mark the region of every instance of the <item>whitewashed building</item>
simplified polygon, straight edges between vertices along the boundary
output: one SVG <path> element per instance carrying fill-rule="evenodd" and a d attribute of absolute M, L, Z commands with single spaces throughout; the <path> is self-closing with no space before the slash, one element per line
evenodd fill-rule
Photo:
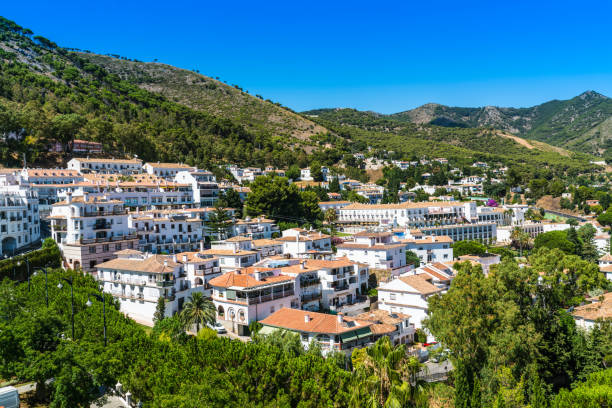
<path fill-rule="evenodd" d="M 164 163 L 156 162 L 158 163 L 148 162 L 142 166 L 143 171 L 147 173 L 164 179 L 171 180 L 180 172 L 184 171 L 188 172 L 192 172 L 196 170 L 196 168 L 182 163 Z"/>
<path fill-rule="evenodd" d="M 161 297 L 166 301 L 165 316 L 169 317 L 179 312 L 187 298 L 192 292 L 189 281 L 185 277 L 183 266 L 168 256 L 146 254 L 132 250 L 117 251 L 117 258 L 96 265 L 96 279 L 103 282 L 103 291 L 109 294 L 119 301 L 121 311 L 138 322 L 147 325 L 152 325 L 158 299 Z"/>
<path fill-rule="evenodd" d="M 214 206 L 218 199 L 219 195 L 219 186 L 213 173 L 205 170 L 183 170 L 176 173 L 174 177 L 174 181 L 179 184 L 191 184 L 194 196 L 193 201 L 196 206 L 203 207 L 210 207 Z"/>
<path fill-rule="evenodd" d="M 410 239 L 401 241 L 406 245 L 406 250 L 414 252 L 418 257 L 420 261 L 425 263 L 438 262 L 445 262 L 452 261 L 453 257 L 453 252 L 452 247 L 453 241 L 451 237 L 447 236 L 426 236 L 419 239 Z"/>
<path fill-rule="evenodd" d="M 299 228 L 295 228 L 282 231 L 282 237 L 278 238 L 277 240 L 283 243 L 283 254 L 290 254 L 291 257 L 310 257 L 315 254 L 325 253 L 330 254 L 332 253 L 331 242 L 331 237 L 320 232 L 303 230 Z"/>
<path fill-rule="evenodd" d="M 40 224 L 39 203 L 37 194 L 26 185 L 20 185 L 20 176 L 13 173 L 4 173 L 0 175 L 0 255 L 11 256 L 20 250 L 34 244 L 40 240 Z"/>
<path fill-rule="evenodd" d="M 139 159 L 113 159 L 91 158 L 74 158 L 67 162 L 67 168 L 70 170 L 75 170 L 81 174 L 90 173 L 114 173 L 126 175 L 142 172 L 142 161 Z"/>
<path fill-rule="evenodd" d="M 337 245 L 337 255 L 340 257 L 346 257 L 353 261 L 367 264 L 370 268 L 388 270 L 393 275 L 398 275 L 407 271 L 412 267 L 406 263 L 406 249 L 407 245 L 405 243 L 393 241 L 393 234 L 389 232 L 383 232 L 379 233 L 363 231 L 354 235 L 354 242 L 346 242 Z"/>
<path fill-rule="evenodd" d="M 125 249 L 138 249 L 138 237 L 130 229 L 128 225 L 128 215 L 121 201 L 109 199 L 105 197 L 91 197 L 86 194 L 73 197 L 71 193 L 67 193 L 66 200 L 53 204 L 50 218 L 52 238 L 57 242 L 64 258 L 64 266 L 74 269 L 81 269 L 88 272 L 95 272 L 95 265 L 111 260 L 115 257 L 115 252 Z"/>

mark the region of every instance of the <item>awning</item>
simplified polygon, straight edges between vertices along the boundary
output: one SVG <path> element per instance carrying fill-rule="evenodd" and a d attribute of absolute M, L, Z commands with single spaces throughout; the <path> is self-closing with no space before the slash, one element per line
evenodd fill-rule
<path fill-rule="evenodd" d="M 358 338 L 357 333 L 356 331 L 353 331 L 349 332 L 340 334 L 340 336 L 342 343 L 347 343 L 351 341 L 359 339 Z"/>
<path fill-rule="evenodd" d="M 371 336 L 371 334 L 372 334 L 369 326 L 367 327 L 363 327 L 356 330 L 355 332 L 358 338 L 363 338 Z"/>

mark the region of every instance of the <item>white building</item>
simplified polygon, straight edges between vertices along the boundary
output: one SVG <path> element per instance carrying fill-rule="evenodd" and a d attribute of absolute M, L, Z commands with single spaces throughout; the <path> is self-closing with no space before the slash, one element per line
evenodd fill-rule
<path fill-rule="evenodd" d="M 323 355 L 327 355 L 331 352 L 341 352 L 349 356 L 356 347 L 366 347 L 372 340 L 372 332 L 370 328 L 374 323 L 363 320 L 358 320 L 354 318 L 348 318 L 341 315 L 333 315 L 287 308 L 282 308 L 259 322 L 263 325 L 259 333 L 263 335 L 267 335 L 279 330 L 289 331 L 299 334 L 302 345 L 306 349 L 314 342 L 319 346 Z"/>
<path fill-rule="evenodd" d="M 423 263 L 440 262 L 448 262 L 453 260 L 453 254 L 452 245 L 453 241 L 451 237 L 447 236 L 426 236 L 419 239 L 413 239 L 403 240 L 402 242 L 406 244 L 406 250 L 414 252 Z"/>
<path fill-rule="evenodd" d="M 398 204 L 362 204 L 354 203 L 339 209 L 338 223 L 352 225 L 383 225 L 407 227 L 420 227 L 453 224 L 477 221 L 476 202 L 422 202 L 416 203 L 406 202 Z"/>
<path fill-rule="evenodd" d="M 423 328 L 422 322 L 428 316 L 428 298 L 444 290 L 435 286 L 432 282 L 433 279 L 423 274 L 408 276 L 402 276 L 392 280 L 379 286 L 378 293 L 379 309 L 385 310 L 391 313 L 401 313 L 410 315 L 413 323 L 418 330 Z M 432 335 L 427 335 L 431 339 Z"/>
<path fill-rule="evenodd" d="M 592 329 L 601 320 L 612 320 L 612 292 L 605 293 L 607 294 L 602 295 L 603 299 L 596 297 L 589 299 L 592 303 L 576 307 L 572 313 L 578 327 L 588 330 Z"/>
<path fill-rule="evenodd" d="M 126 175 L 136 173 L 140 173 L 142 170 L 142 161 L 138 159 L 113 159 L 91 158 L 72 158 L 67 164 L 67 168 L 70 170 L 75 170 L 81 174 L 88 173 L 116 173 Z"/>
<path fill-rule="evenodd" d="M 605 254 L 610 253 L 610 235 L 606 233 L 601 233 L 603 234 L 599 234 L 595 235 L 593 239 L 596 246 L 598 250 L 600 255 L 604 255 Z"/>
<path fill-rule="evenodd" d="M 219 259 L 209 255 L 205 255 L 199 252 L 184 252 L 176 255 L 177 262 L 182 264 L 188 280 L 193 288 L 203 288 L 203 292 L 205 296 L 210 297 L 212 296 L 212 287 L 209 282 L 214 278 L 220 276 L 222 273 L 219 263 Z"/>
<path fill-rule="evenodd" d="M 0 175 L 0 255 L 11 256 L 20 250 L 34 244 L 40 240 L 40 225 L 39 204 L 37 194 L 25 185 L 20 185 L 19 175 L 11 173 L 4 173 Z"/>
<path fill-rule="evenodd" d="M 178 171 L 174 177 L 174 181 L 180 184 L 191 184 L 194 197 L 193 201 L 196 206 L 206 207 L 210 207 L 214 206 L 218 199 L 219 195 L 219 186 L 213 173 L 205 170 L 195 170 L 193 171 Z"/>
<path fill-rule="evenodd" d="M 54 203 L 50 214 L 52 237 L 58 244 L 63 256 L 65 266 L 74 269 L 82 269 L 89 272 L 94 271 L 97 264 L 111 260 L 115 257 L 115 252 L 125 249 L 137 249 L 138 245 L 137 235 L 131 232 L 128 225 L 127 213 L 121 201 L 108 199 L 104 197 L 89 197 L 87 194 L 73 197 L 69 192 L 65 201 Z"/>
<path fill-rule="evenodd" d="M 144 252 L 159 253 L 167 253 L 171 254 L 181 252 L 198 250 L 204 239 L 205 229 L 204 221 L 197 216 L 194 218 L 183 212 L 173 213 L 169 211 L 149 211 L 141 213 L 130 213 L 128 220 L 128 226 L 131 230 L 135 231 L 138 236 L 139 249 Z"/>
<path fill-rule="evenodd" d="M 414 324 L 410 322 L 410 315 L 399 313 L 391 313 L 385 310 L 376 309 L 356 315 L 355 319 L 372 323 L 371 329 L 373 336 L 372 341 L 376 341 L 380 337 L 385 336 L 389 337 L 393 345 L 406 344 L 412 344 L 414 341 L 415 328 Z"/>
<path fill-rule="evenodd" d="M 274 220 L 265 218 L 264 216 L 254 218 L 248 217 L 234 221 L 230 229 L 230 234 L 236 236 L 244 236 L 253 239 L 270 239 L 274 234 L 278 235 L 280 231 Z"/>
<path fill-rule="evenodd" d="M 195 167 L 180 163 L 164 163 L 156 162 L 158 163 L 147 162 L 142 167 L 143 171 L 151 175 L 155 175 L 155 176 L 169 180 L 171 180 L 180 172 L 193 172 L 197 169 Z"/>
<path fill-rule="evenodd" d="M 219 262 L 221 269 L 224 273 L 253 265 L 260 260 L 260 256 L 259 252 L 250 250 L 244 250 L 234 247 L 231 249 L 211 249 L 200 251 L 201 254 L 219 258 Z"/>
<path fill-rule="evenodd" d="M 406 260 L 406 243 L 392 241 L 393 234 L 389 232 L 376 233 L 364 231 L 354 235 L 354 242 L 346 242 L 337 245 L 337 255 L 340 257 L 346 257 L 353 261 L 367 264 L 374 269 L 381 269 L 390 271 L 392 275 L 398 275 L 409 270 L 411 266 L 407 265 Z"/>
<path fill-rule="evenodd" d="M 300 180 L 305 181 L 312 181 L 313 179 L 310 168 L 304 168 L 306 169 L 301 169 L 301 171 Z M 321 171 L 323 180 L 321 181 L 328 181 L 329 171 L 329 170 L 326 166 L 321 166 Z"/>
<path fill-rule="evenodd" d="M 308 257 L 318 253 L 326 253 L 331 254 L 331 236 L 319 232 L 309 231 L 297 228 L 282 231 L 283 237 L 276 239 L 283 243 L 283 254 L 290 254 L 291 257 Z"/>
<path fill-rule="evenodd" d="M 299 301 L 295 293 L 295 278 L 280 274 L 279 270 L 268 270 L 260 271 L 256 268 L 249 268 L 248 270 L 228 272 L 209 281 L 213 289 L 212 299 L 217 311 L 217 321 L 225 325 L 227 329 L 244 336 L 249 333 L 248 325 L 252 322 L 264 319 L 275 312 L 283 308 L 299 308 Z"/>
<path fill-rule="evenodd" d="M 149 326 L 153 325 L 153 318 L 158 300 L 161 296 L 166 301 L 165 316 L 169 317 L 179 312 L 187 298 L 192 292 L 189 281 L 186 280 L 183 271 L 183 266 L 167 256 L 145 254 L 135 250 L 124 250 L 117 253 L 117 258 L 96 265 L 96 278 L 103 283 L 103 291 L 109 294 L 119 301 L 121 311 L 138 322 Z"/>

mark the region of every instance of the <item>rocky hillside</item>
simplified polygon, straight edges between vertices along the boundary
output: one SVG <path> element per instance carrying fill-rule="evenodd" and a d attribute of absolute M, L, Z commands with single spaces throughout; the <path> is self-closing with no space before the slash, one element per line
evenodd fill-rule
<path fill-rule="evenodd" d="M 313 135 L 327 132 L 327 130 L 311 121 L 259 96 L 250 95 L 237 86 L 230 86 L 216 79 L 191 71 L 160 63 L 148 63 L 115 58 L 113 57 L 79 52 L 80 56 L 102 67 L 111 73 L 117 74 L 120 78 L 136 85 L 143 89 L 161 94 L 173 101 L 213 115 L 228 118 L 243 124 L 257 134 L 290 137 L 306 140 Z"/>
<path fill-rule="evenodd" d="M 448 127 L 491 127 L 528 138 L 542 141 L 550 144 L 588 153 L 603 154 L 612 146 L 612 99 L 593 91 L 588 91 L 569 100 L 555 100 L 528 108 L 506 108 L 490 106 L 475 108 L 452 107 L 436 104 L 427 104 L 412 110 L 388 115 L 397 120 L 421 124 L 425 123 Z"/>

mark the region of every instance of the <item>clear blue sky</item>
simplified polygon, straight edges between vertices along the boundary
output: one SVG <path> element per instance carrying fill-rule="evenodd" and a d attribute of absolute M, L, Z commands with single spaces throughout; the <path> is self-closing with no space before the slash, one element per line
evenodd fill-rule
<path fill-rule="evenodd" d="M 458 106 L 529 106 L 553 99 L 568 99 L 590 88 L 612 97 L 612 1 L 577 1 L 423 1 L 407 0 L 395 2 L 327 1 L 323 2 L 221 1 L 61 1 L 3 2 L 1 14 L 64 46 L 81 48 L 100 53 L 113 53 L 146 61 L 155 60 L 215 76 L 300 111 L 322 107 L 351 107 L 388 113 L 410 109 L 429 101 Z"/>

